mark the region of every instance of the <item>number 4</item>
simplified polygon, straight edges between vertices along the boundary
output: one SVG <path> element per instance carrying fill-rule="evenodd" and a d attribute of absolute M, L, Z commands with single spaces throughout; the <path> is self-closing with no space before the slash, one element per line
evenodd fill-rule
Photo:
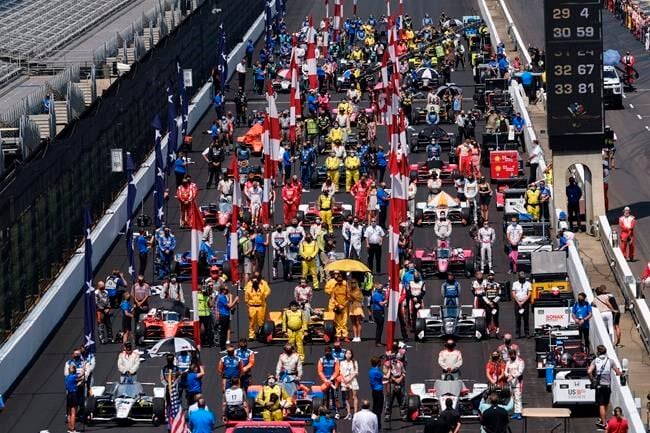
<path fill-rule="evenodd" d="M 589 18 L 589 12 L 588 8 L 583 8 L 581 12 L 580 11 L 580 16 L 584 17 L 585 18 Z"/>

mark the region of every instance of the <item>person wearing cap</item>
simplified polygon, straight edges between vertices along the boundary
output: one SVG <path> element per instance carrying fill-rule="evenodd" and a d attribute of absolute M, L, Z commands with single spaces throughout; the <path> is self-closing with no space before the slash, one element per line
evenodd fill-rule
<path fill-rule="evenodd" d="M 516 332 L 517 338 L 521 338 L 521 326 L 523 321 L 524 332 L 527 339 L 529 336 L 529 321 L 530 301 L 530 297 L 532 289 L 531 283 L 526 280 L 526 275 L 522 270 L 518 275 L 518 280 L 513 283 L 511 289 L 511 296 L 514 302 L 514 308 L 516 324 Z"/>
<path fill-rule="evenodd" d="M 339 187 L 340 171 L 341 160 L 339 159 L 334 151 L 332 151 L 325 161 L 325 166 L 328 178 L 331 179 L 333 186 L 335 192 L 338 192 Z M 340 145 L 339 141 L 336 145 Z"/>
<path fill-rule="evenodd" d="M 264 325 L 266 306 L 267 300 L 271 293 L 271 289 L 266 281 L 262 279 L 259 273 L 255 273 L 250 281 L 246 285 L 244 289 L 245 295 L 245 301 L 248 306 L 249 320 L 249 329 L 248 336 L 249 340 L 254 339 L 258 330 Z"/>
<path fill-rule="evenodd" d="M 319 196 L 317 200 L 316 205 L 319 210 L 319 214 L 322 221 L 326 224 L 329 229 L 329 233 L 333 233 L 332 216 L 332 210 L 335 205 L 334 197 L 327 193 L 323 192 Z"/>
<path fill-rule="evenodd" d="M 499 283 L 495 281 L 495 273 L 491 270 L 488 275 L 488 279 L 485 286 L 485 294 L 483 298 L 486 314 L 486 321 L 488 332 L 491 332 L 491 328 L 495 330 L 495 336 L 498 338 L 500 332 L 499 323 L 499 303 L 501 295 L 501 287 Z"/>
<path fill-rule="evenodd" d="M 304 239 L 300 242 L 298 254 L 302 259 L 302 278 L 307 278 L 308 275 L 311 275 L 313 287 L 317 290 L 319 286 L 319 282 L 317 268 L 317 257 L 319 250 L 317 243 L 313 238 L 311 234 L 308 233 L 304 235 Z"/>
<path fill-rule="evenodd" d="M 540 196 L 541 194 L 537 187 L 537 183 L 533 182 L 529 186 L 525 194 L 526 208 L 527 213 L 531 215 L 534 221 L 539 221 L 540 217 Z"/>
<path fill-rule="evenodd" d="M 308 321 L 303 310 L 299 309 L 299 304 L 295 301 L 291 301 L 288 309 L 284 310 L 282 318 L 282 331 L 287 334 L 289 344 L 295 347 L 300 357 L 301 361 L 304 361 L 305 356 L 303 343 L 304 337 L 307 332 Z"/>
<path fill-rule="evenodd" d="M 350 298 L 350 292 L 347 281 L 345 281 L 343 275 L 339 272 L 334 272 L 334 278 L 330 279 L 325 286 L 325 293 L 330 297 L 328 305 L 328 310 L 334 313 L 334 319 L 336 330 L 336 337 L 344 339 L 348 342 L 348 314 Z"/>
<path fill-rule="evenodd" d="M 169 226 L 164 226 L 164 229 L 158 231 L 157 242 L 157 246 L 158 256 L 160 260 L 159 277 L 162 278 L 170 273 L 175 255 L 175 250 L 177 242 L 175 237 L 171 232 Z"/>
<path fill-rule="evenodd" d="M 344 164 L 346 171 L 346 192 L 350 192 L 353 185 L 359 182 L 360 174 L 359 170 L 360 166 L 360 161 L 358 157 L 354 151 L 349 151 L 346 156 L 344 160 Z"/>
<path fill-rule="evenodd" d="M 635 236 L 634 231 L 636 223 L 636 218 L 630 213 L 630 209 L 627 205 L 623 210 L 623 215 L 619 218 L 618 222 L 620 230 L 620 248 L 623 255 L 628 261 L 634 261 L 634 254 L 635 250 L 634 245 L 634 240 Z"/>

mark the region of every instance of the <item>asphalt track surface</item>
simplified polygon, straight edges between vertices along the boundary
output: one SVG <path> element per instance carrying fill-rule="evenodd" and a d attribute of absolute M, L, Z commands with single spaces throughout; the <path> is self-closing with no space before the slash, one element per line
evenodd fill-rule
<path fill-rule="evenodd" d="M 35 433 L 45 429 L 55 433 L 65 432 L 64 418 L 65 402 L 62 372 L 64 362 L 82 341 L 83 315 L 83 303 L 78 301 L 13 391 L 0 418 L 0 433 Z M 437 364 L 437 354 L 442 348 L 442 343 L 436 340 L 423 343 L 409 343 L 407 375 L 410 383 L 436 377 L 440 373 Z M 485 383 L 484 367 L 488 354 L 500 344 L 496 339 L 478 342 L 474 340 L 460 341 L 458 346 L 464 353 L 463 379 Z M 462 0 L 434 2 L 423 1 L 407 1 L 406 10 L 418 24 L 426 11 L 435 19 L 444 11 L 451 17 L 477 14 L 475 0 Z M 368 381 L 365 375 L 371 356 L 382 354 L 383 348 L 376 348 L 373 341 L 374 325 L 364 322 L 363 342 L 350 344 L 359 362 L 361 373 L 359 398 L 370 398 Z M 220 396 L 216 366 L 220 354 L 213 348 L 202 350 L 201 357 L 207 372 L 202 386 L 209 406 L 214 409 L 220 408 Z M 95 384 L 118 380 L 116 361 L 121 345 L 99 345 L 94 376 Z M 211 110 L 204 117 L 194 134 L 195 151 L 192 157 L 197 163 L 190 170 L 197 185 L 203 188 L 207 179 L 207 167 L 200 163 L 200 152 L 208 145 L 209 137 L 199 133 L 208 129 L 213 117 Z M 551 407 L 551 398 L 529 363 L 525 381 L 524 403 L 526 407 Z M 257 364 L 254 370 L 253 381 L 259 384 L 268 372 L 273 371 L 281 349 L 281 345 L 265 346 L 251 342 L 250 347 L 257 351 Z M 315 19 L 323 14 L 322 2 L 289 2 L 288 22 L 290 30 L 296 30 L 305 15 L 313 14 Z M 498 233 L 495 249 L 495 268 L 498 282 L 509 279 L 500 229 L 502 215 L 492 208 L 490 219 Z M 124 245 L 124 240 L 120 237 L 96 274 L 96 280 L 103 279 L 115 266 L 125 271 L 128 267 Z M 294 285 L 278 280 L 272 283 L 272 292 L 267 309 L 274 310 L 286 306 L 291 299 Z M 178 251 L 189 250 L 189 231 L 177 229 L 178 209 L 176 200 L 170 199 L 168 218 L 178 241 Z M 162 360 L 149 360 L 141 364 L 138 376 L 141 382 L 158 382 Z M 111 425 L 97 425 L 85 429 L 93 432 L 116 431 L 162 432 L 164 428 L 143 424 L 133 427 L 119 427 Z M 323 351 L 323 345 L 306 346 L 307 358 L 304 380 L 316 379 L 315 364 Z M 464 88 L 465 108 L 470 108 L 473 82 L 469 71 L 456 71 L 451 76 L 457 84 L 471 86 Z M 502 332 L 513 331 L 514 313 L 511 303 L 503 303 L 501 307 Z M 459 247 L 472 246 L 467 227 L 455 226 L 452 237 L 452 244 Z M 415 237 L 417 247 L 433 246 L 435 241 L 432 227 L 417 229 Z M 440 303 L 440 280 L 434 278 L 427 281 L 427 304 Z M 373 1 L 371 11 L 367 2 L 360 2 L 359 13 L 366 18 L 371 13 L 377 16 L 384 12 L 385 2 Z M 237 319 L 233 320 L 233 337 L 246 336 L 247 326 L 246 308 L 240 308 L 239 329 Z M 571 431 L 579 433 L 593 431 L 593 418 L 573 419 Z M 394 422 L 383 427 L 406 432 L 423 432 L 423 426 Z M 518 340 L 525 359 L 530 360 L 534 357 L 533 340 Z M 460 279 L 462 287 L 462 304 L 471 304 L 470 280 Z M 549 431 L 556 422 L 530 422 L 531 432 Z M 214 202 L 216 191 L 201 189 L 199 196 L 201 203 Z M 321 292 L 316 292 L 314 305 L 326 306 L 326 296 Z M 378 143 L 386 143 L 386 128 L 379 127 L 378 132 Z M 339 421 L 338 431 L 350 432 L 350 422 Z M 462 432 L 478 432 L 478 425 L 463 426 Z M 513 432 L 523 431 L 522 422 L 512 422 Z M 305 201 L 316 199 L 317 191 L 303 194 Z M 351 196 L 341 192 L 336 198 L 351 203 Z M 152 206 L 150 197 L 145 203 L 145 212 L 151 213 Z M 285 109 L 287 97 L 282 95 L 278 108 Z M 423 159 L 424 154 L 412 154 L 411 162 Z M 223 246 L 223 238 L 215 233 L 216 244 Z M 190 299 L 189 284 L 184 284 L 186 299 Z M 346 15 L 351 15 L 351 1 L 346 6 Z M 386 281 L 385 267 L 378 280 Z M 417 199 L 424 199 L 425 191 L 420 191 Z M 446 130 L 453 131 L 456 127 L 445 125 Z M 393 418 L 398 419 L 398 412 L 394 409 Z M 280 221 L 281 215 L 275 214 L 276 221 Z M 476 131 L 481 131 L 483 126 L 479 124 Z M 152 274 L 149 266 L 147 276 Z M 384 247 L 384 262 L 387 257 Z M 114 329 L 119 326 L 116 319 Z"/>
<path fill-rule="evenodd" d="M 637 220 L 635 262 L 628 263 L 635 275 L 639 277 L 650 258 L 650 190 L 642 186 L 650 171 L 650 149 L 647 145 L 650 134 L 650 76 L 647 72 L 650 65 L 650 59 L 645 51 L 642 43 L 634 38 L 632 34 L 608 10 L 602 10 L 604 50 L 615 49 L 623 56 L 628 49 L 636 59 L 636 68 L 640 75 L 636 82 L 634 91 L 625 90 L 624 109 L 619 110 L 607 108 L 606 113 L 606 122 L 616 133 L 618 140 L 616 144 L 616 169 L 610 171 L 609 186 L 609 211 L 607 215 L 611 225 L 616 225 L 624 207 L 629 205 Z M 544 29 L 539 20 L 543 13 L 543 0 L 506 0 L 508 7 L 525 43 L 540 47 L 544 47 Z M 560 173 L 555 173 L 557 180 L 562 181 Z"/>

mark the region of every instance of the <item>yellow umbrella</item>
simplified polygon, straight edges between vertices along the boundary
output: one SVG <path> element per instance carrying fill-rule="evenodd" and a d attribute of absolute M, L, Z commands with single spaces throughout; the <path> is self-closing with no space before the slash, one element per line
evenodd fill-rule
<path fill-rule="evenodd" d="M 341 260 L 338 260 L 326 265 L 325 270 L 327 272 L 339 271 L 340 272 L 371 272 L 369 268 L 366 265 L 359 261 L 350 259 L 345 259 Z"/>

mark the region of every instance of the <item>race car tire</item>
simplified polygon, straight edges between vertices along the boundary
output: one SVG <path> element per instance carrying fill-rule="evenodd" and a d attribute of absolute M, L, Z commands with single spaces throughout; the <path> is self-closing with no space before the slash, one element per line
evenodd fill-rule
<path fill-rule="evenodd" d="M 424 216 L 424 211 L 421 209 L 416 209 L 418 208 L 415 209 L 414 222 L 415 226 L 421 226 Z"/>
<path fill-rule="evenodd" d="M 411 421 L 414 421 L 413 416 L 418 412 L 419 412 L 421 404 L 420 397 L 417 395 L 410 395 L 408 396 L 407 405 L 407 419 Z"/>
<path fill-rule="evenodd" d="M 334 322 L 330 320 L 327 320 L 323 322 L 323 337 L 325 341 L 325 343 L 329 343 L 334 341 L 336 334 L 336 330 Z"/>
<path fill-rule="evenodd" d="M 420 334 L 424 332 L 426 328 L 426 322 L 424 318 L 416 318 L 415 321 L 415 328 L 414 339 L 417 341 L 424 341 L 424 336 L 423 334 L 420 338 Z"/>
<path fill-rule="evenodd" d="M 85 405 L 85 424 L 89 426 L 94 425 L 94 417 L 96 410 L 96 400 L 95 396 L 90 395 L 86 400 Z"/>
<path fill-rule="evenodd" d="M 267 319 L 264 323 L 259 333 L 259 341 L 262 343 L 272 343 L 273 334 L 275 329 L 275 323 Z"/>
<path fill-rule="evenodd" d="M 157 427 L 165 420 L 165 403 L 164 398 L 153 398 L 153 409 L 152 424 Z"/>
<path fill-rule="evenodd" d="M 476 318 L 475 319 L 475 330 L 479 332 L 481 335 L 481 339 L 485 339 L 487 336 L 487 324 L 485 318 L 486 317 L 478 317 Z"/>
<path fill-rule="evenodd" d="M 476 268 L 475 270 L 475 265 L 473 260 L 467 260 L 464 265 L 465 277 L 470 278 L 475 275 Z"/>
<path fill-rule="evenodd" d="M 348 217 L 352 216 L 352 214 L 351 210 L 347 209 L 343 209 L 342 212 L 342 216 L 345 222 L 346 220 L 347 222 Z"/>
<path fill-rule="evenodd" d="M 300 210 L 296 213 L 296 217 L 299 222 L 300 222 L 304 221 L 305 215 L 304 211 L 300 211 Z"/>
<path fill-rule="evenodd" d="M 312 400 L 312 414 L 316 414 L 316 416 L 319 412 L 319 410 L 322 405 L 322 399 L 318 397 L 314 397 Z"/>
<path fill-rule="evenodd" d="M 135 339 L 136 343 L 138 346 L 142 346 L 144 344 L 144 340 L 146 331 L 146 327 L 142 321 L 140 321 L 136 324 L 135 331 Z"/>

